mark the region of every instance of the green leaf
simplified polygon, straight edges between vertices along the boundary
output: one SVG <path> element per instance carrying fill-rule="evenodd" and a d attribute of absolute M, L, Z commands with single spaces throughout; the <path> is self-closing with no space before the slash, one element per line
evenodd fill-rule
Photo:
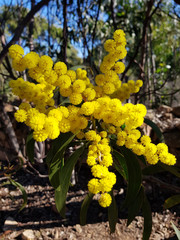
<path fill-rule="evenodd" d="M 52 186 L 56 189 L 57 189 L 60 184 L 60 180 L 59 177 L 60 171 L 64 157 L 64 153 L 66 149 L 69 144 L 73 139 L 75 135 L 69 134 L 62 134 L 53 142 L 52 147 L 47 156 L 46 160 L 49 167 L 49 179 Z"/>
<path fill-rule="evenodd" d="M 122 154 L 115 150 L 113 152 L 113 156 L 115 157 L 114 160 L 114 165 L 117 171 L 122 175 L 125 180 L 129 179 L 128 178 L 128 173 L 126 160 Z"/>
<path fill-rule="evenodd" d="M 120 147 L 120 149 L 126 160 L 127 167 L 128 171 L 128 183 L 127 192 L 125 200 L 123 204 L 123 206 L 128 206 L 132 203 L 133 203 L 141 187 L 141 183 L 142 179 L 141 170 L 138 160 L 136 157 L 136 155 L 130 150 L 124 147 Z"/>
<path fill-rule="evenodd" d="M 46 160 L 47 165 L 49 166 L 54 159 L 54 161 L 59 158 L 59 153 L 61 152 L 63 148 L 67 147 L 67 146 L 74 138 L 76 136 L 71 133 L 61 133 L 59 137 L 52 142 L 52 145 L 47 155 Z"/>
<path fill-rule="evenodd" d="M 65 201 L 64 204 L 60 212 L 59 212 L 62 218 L 65 218 L 66 210 Z"/>
<path fill-rule="evenodd" d="M 56 207 L 58 211 L 62 217 L 65 217 L 65 214 L 63 210 L 65 207 L 65 205 L 66 197 L 62 199 L 62 192 L 57 190 L 56 188 L 55 193 L 55 199 Z M 68 186 L 69 188 L 69 185 Z"/>
<path fill-rule="evenodd" d="M 151 127 L 154 131 L 159 139 L 160 142 L 164 142 L 164 138 L 162 133 L 158 126 L 153 122 L 149 119 L 145 118 L 144 119 L 144 123 L 145 123 Z"/>
<path fill-rule="evenodd" d="M 72 171 L 81 154 L 82 154 L 84 150 L 84 146 L 82 146 L 82 147 L 76 150 L 67 160 L 64 165 L 60 170 L 59 176 L 59 180 L 57 178 L 57 181 L 59 181 L 59 186 L 58 187 L 55 191 L 55 199 L 57 210 L 60 212 L 62 209 L 65 203 L 67 192 L 69 188 L 70 181 L 72 173 Z"/>
<path fill-rule="evenodd" d="M 88 193 L 83 201 L 82 206 L 81 204 L 80 217 L 80 223 L 81 225 L 85 225 L 86 224 L 87 214 L 88 209 L 94 195 L 95 194 L 89 193 Z"/>
<path fill-rule="evenodd" d="M 26 153 L 28 157 L 28 159 L 32 162 L 30 163 L 34 163 L 34 147 L 35 141 L 33 137 L 33 133 L 31 133 L 27 136 L 26 143 Z"/>
<path fill-rule="evenodd" d="M 116 226 L 118 219 L 118 210 L 115 198 L 113 194 L 113 191 L 111 191 L 112 202 L 110 206 L 108 208 L 108 219 L 110 228 L 110 232 L 113 233 L 115 232 Z"/>
<path fill-rule="evenodd" d="M 60 170 L 62 166 L 62 162 L 64 158 L 64 151 L 66 150 L 62 149 L 61 152 L 59 152 L 58 158 L 53 161 L 52 162 L 49 167 L 49 180 L 52 186 L 56 189 L 59 187 L 60 183 L 59 174 L 60 174 Z"/>
<path fill-rule="evenodd" d="M 61 157 L 63 149 L 64 150 L 65 150 L 69 143 L 74 139 L 75 135 L 70 134 L 70 138 L 68 134 L 68 137 L 66 141 L 65 142 L 63 137 L 62 136 L 62 141 L 60 141 L 60 147 L 53 157 L 52 161 L 56 161 L 56 158 L 57 160 L 60 156 Z"/>
<path fill-rule="evenodd" d="M 179 194 L 172 196 L 165 200 L 164 206 L 162 206 L 166 209 L 170 208 L 178 204 L 180 204 L 180 194 Z"/>
<path fill-rule="evenodd" d="M 175 226 L 173 222 L 171 222 L 173 228 L 175 232 L 178 239 L 179 240 L 180 240 L 180 232 L 176 226 Z"/>
<path fill-rule="evenodd" d="M 162 70 L 161 68 L 157 68 L 156 73 L 160 73 Z"/>
<path fill-rule="evenodd" d="M 128 217 L 127 226 L 129 226 L 131 222 L 132 222 L 139 212 L 142 206 L 144 198 L 144 191 L 142 187 L 141 188 L 136 198 L 132 204 L 131 202 L 131 204 L 128 208 Z"/>
<path fill-rule="evenodd" d="M 145 175 L 150 175 L 161 172 L 166 171 L 158 164 L 154 165 L 151 165 L 146 167 L 142 169 L 142 174 Z"/>
<path fill-rule="evenodd" d="M 147 166 L 147 162 L 144 156 L 143 155 L 137 156 L 139 155 L 136 155 L 137 159 L 139 159 L 143 164 L 143 165 Z"/>
<path fill-rule="evenodd" d="M 144 195 L 144 199 L 142 207 L 144 220 L 143 238 L 143 240 L 148 240 L 151 234 L 152 228 L 152 217 L 151 208 L 149 203 L 145 194 Z"/>
<path fill-rule="evenodd" d="M 18 188 L 19 188 L 22 193 L 23 198 L 24 202 L 19 210 L 19 213 L 22 209 L 23 210 L 27 203 L 27 194 L 24 188 L 21 184 L 17 182 L 12 179 L 9 179 L 11 184 Z"/>
<path fill-rule="evenodd" d="M 180 168 L 173 166 L 166 165 L 162 163 L 159 163 L 162 168 L 166 171 L 170 172 L 171 173 L 177 177 L 180 178 Z"/>

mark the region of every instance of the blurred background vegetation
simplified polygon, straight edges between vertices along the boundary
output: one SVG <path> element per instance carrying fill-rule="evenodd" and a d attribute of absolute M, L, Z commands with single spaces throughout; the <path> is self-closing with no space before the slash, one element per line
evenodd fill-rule
<path fill-rule="evenodd" d="M 96 1 L 88 0 L 43 0 L 39 1 L 35 0 L 2 0 L 0 6 L 0 96 L 1 100 L 6 101 L 12 100 L 12 96 L 8 84 L 10 79 L 17 79 L 18 73 L 13 70 L 7 52 L 8 47 L 12 44 L 18 43 L 24 48 L 26 53 L 33 50 L 37 52 L 41 55 L 46 54 L 53 58 L 54 62 L 63 61 L 70 67 L 78 65 L 84 65 L 91 69 L 94 75 L 99 72 L 99 66 L 104 55 L 106 54 L 103 47 L 105 40 L 112 37 L 114 30 L 121 28 L 126 33 L 128 54 L 125 60 L 126 70 L 120 77 L 124 83 L 131 79 L 142 79 L 144 83 L 144 87 L 138 95 L 133 96 L 132 102 L 142 102 L 149 108 L 155 108 L 162 104 L 177 106 L 180 89 L 180 1 L 152 0 L 145 1 L 139 0 L 100 0 Z M 27 73 L 23 72 L 24 78 Z"/>

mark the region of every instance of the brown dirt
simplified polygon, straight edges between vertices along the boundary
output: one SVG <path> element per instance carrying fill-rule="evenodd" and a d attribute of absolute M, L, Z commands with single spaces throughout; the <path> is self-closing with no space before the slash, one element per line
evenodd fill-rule
<path fill-rule="evenodd" d="M 125 209 L 119 211 L 119 218 L 115 233 L 110 235 L 107 214 L 107 210 L 100 207 L 95 199 L 91 203 L 88 213 L 87 225 L 83 226 L 79 226 L 79 213 L 81 204 L 87 192 L 86 186 L 88 179 L 89 171 L 86 167 L 82 167 L 79 173 L 78 183 L 70 188 L 67 198 L 66 207 L 66 216 L 64 220 L 56 211 L 54 199 L 54 191 L 49 183 L 48 178 L 41 178 L 34 174 L 27 172 L 28 169 L 21 170 L 16 174 L 15 179 L 25 187 L 28 195 L 28 204 L 20 213 L 18 210 L 23 202 L 21 192 L 14 187 L 5 185 L 0 190 L 0 217 L 1 231 L 0 239 L 24 239 L 23 234 L 27 229 L 31 229 L 34 238 L 30 239 L 60 239 L 64 240 L 68 239 L 80 239 L 84 240 L 93 239 L 123 239 L 121 240 L 130 239 L 142 239 L 143 225 L 143 220 L 141 216 L 139 216 L 131 223 L 129 227 L 126 227 L 126 223 L 127 213 Z M 164 211 L 162 207 L 163 201 L 172 194 L 144 181 L 145 188 L 152 207 L 153 215 L 153 229 L 150 239 L 154 240 L 169 239 L 176 239 L 174 231 L 172 228 L 171 221 L 173 221 L 177 227 L 179 218 L 177 216 L 180 211 L 179 207 Z M 121 205 L 125 195 L 124 191 L 125 185 L 120 177 L 115 191 L 117 202 L 119 206 Z M 8 227 L 4 229 L 6 220 L 9 217 L 13 218 L 17 223 L 13 226 Z M 170 176 L 161 176 L 167 178 Z"/>

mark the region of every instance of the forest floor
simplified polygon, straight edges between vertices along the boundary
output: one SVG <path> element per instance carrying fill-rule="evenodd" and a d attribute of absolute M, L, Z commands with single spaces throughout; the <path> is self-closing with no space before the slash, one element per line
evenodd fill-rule
<path fill-rule="evenodd" d="M 48 178 L 42 178 L 29 172 L 28 168 L 19 170 L 13 178 L 25 187 L 28 197 L 28 201 L 26 206 L 22 211 L 18 211 L 23 202 L 22 196 L 21 192 L 12 186 L 5 185 L 0 188 L 0 240 L 13 239 L 42 239 L 46 240 L 50 239 L 63 240 L 76 239 L 85 240 L 96 239 L 100 240 L 113 239 L 130 240 L 142 239 L 143 225 L 143 219 L 140 214 L 128 227 L 126 226 L 127 220 L 127 213 L 126 209 L 119 209 L 119 219 L 117 224 L 115 233 L 110 234 L 108 221 L 107 210 L 99 206 L 97 200 L 93 199 L 88 210 L 87 225 L 83 226 L 79 225 L 79 215 L 81 204 L 87 193 L 87 184 L 90 174 L 89 170 L 86 166 L 82 166 L 78 174 L 78 180 L 76 185 L 70 187 L 67 198 L 66 205 L 66 217 L 63 219 L 57 212 L 54 199 L 54 191 L 49 182 Z M 177 239 L 171 223 L 172 222 L 178 227 L 180 209 L 179 205 L 169 210 L 163 210 L 163 204 L 165 200 L 172 195 L 171 190 L 164 189 L 149 181 L 142 181 L 152 208 L 153 225 L 152 232 L 150 239 L 152 240 Z M 122 179 L 119 178 L 115 187 L 115 198 L 120 207 L 125 197 L 126 186 Z M 155 177 L 163 179 L 172 184 L 174 180 L 171 174 L 162 174 Z M 47 174 L 46 171 L 41 174 Z"/>

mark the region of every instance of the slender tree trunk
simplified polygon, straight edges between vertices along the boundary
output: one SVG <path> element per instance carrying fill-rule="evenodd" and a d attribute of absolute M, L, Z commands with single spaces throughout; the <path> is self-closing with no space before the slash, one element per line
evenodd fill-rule
<path fill-rule="evenodd" d="M 19 157 L 22 159 L 24 164 L 26 163 L 26 159 L 24 157 L 22 153 L 18 142 L 17 139 L 13 126 L 9 117 L 6 111 L 5 112 L 5 107 L 3 102 L 1 100 L 0 105 L 0 117 L 5 127 L 5 131 L 8 137 L 11 144 L 11 147 L 13 150 L 17 155 Z"/>
<path fill-rule="evenodd" d="M 149 91 L 147 104 L 146 105 L 151 108 L 151 104 L 153 100 L 153 93 L 151 91 L 153 87 L 152 84 L 151 69 L 151 61 L 150 56 L 151 58 L 150 52 L 150 48 L 149 35 L 148 37 L 148 41 L 146 50 L 148 51 L 146 52 L 147 58 L 147 80 L 146 78 L 147 83 L 147 87 Z"/>
<path fill-rule="evenodd" d="M 110 2 L 111 15 L 113 23 L 114 30 L 118 29 L 117 28 L 117 26 L 115 18 L 114 5 L 114 1 L 112 0 Z"/>
<path fill-rule="evenodd" d="M 143 87 L 143 92 L 145 92 L 147 88 L 147 82 L 145 78 L 145 69 L 146 57 L 147 49 L 146 51 L 148 39 L 147 33 L 148 35 L 148 29 L 151 18 L 150 17 L 152 8 L 154 4 L 154 0 L 149 0 L 147 4 L 147 8 L 145 21 L 143 27 L 143 34 L 141 46 L 141 50 L 140 67 L 140 71 L 139 78 L 144 82 Z M 145 103 L 145 98 L 144 101 Z"/>
<path fill-rule="evenodd" d="M 174 66 L 176 66 L 176 50 L 174 45 L 173 47 L 174 59 L 173 63 L 174 61 Z M 174 98 L 174 94 L 172 94 L 170 98 L 169 105 L 172 106 Z M 176 80 L 174 80 L 172 84 L 172 91 L 174 91 L 176 86 Z"/>
<path fill-rule="evenodd" d="M 29 26 L 29 43 L 30 51 L 33 51 L 34 49 L 33 35 L 34 29 L 34 15 L 33 15 L 30 21 Z M 35 0 L 31 0 L 31 11 L 34 7 L 35 5 Z"/>
<path fill-rule="evenodd" d="M 139 51 L 141 47 L 141 55 L 140 68 L 142 68 L 140 73 L 140 76 L 142 76 L 142 81 L 144 77 L 142 67 L 143 67 L 144 60 L 144 56 L 146 41 L 146 36 L 147 28 L 152 18 L 152 17 L 155 13 L 159 7 L 160 3 L 164 0 L 159 0 L 159 3 L 158 1 L 157 5 L 151 13 L 150 12 L 152 9 L 154 5 L 155 0 L 149 0 L 147 3 L 147 10 L 145 15 L 145 19 L 143 25 L 142 36 L 139 41 L 136 47 L 136 49 L 133 56 L 129 62 L 127 67 L 122 75 L 121 80 L 123 80 L 127 72 L 128 71 L 135 60 L 139 52 Z M 137 96 L 136 98 L 135 97 L 136 101 L 138 100 Z"/>
<path fill-rule="evenodd" d="M 47 5 L 47 10 L 48 24 L 48 53 L 50 57 L 51 55 L 51 37 L 50 39 L 51 31 L 51 25 L 50 21 L 51 23 L 50 18 L 50 10 L 48 6 Z"/>
<path fill-rule="evenodd" d="M 63 60 L 67 65 L 67 36 L 68 38 L 67 29 L 67 0 L 63 0 L 63 21 L 64 19 L 63 26 L 63 41 L 62 52 L 63 56 Z"/>
<path fill-rule="evenodd" d="M 156 78 L 155 74 L 156 70 L 155 57 L 154 52 L 153 54 L 152 39 L 152 31 L 150 27 L 149 40 L 150 53 L 151 59 L 151 66 L 152 64 L 151 70 L 152 86 L 152 92 L 153 90 L 152 97 L 152 102 L 155 103 L 156 97 L 156 90 L 155 92 L 156 86 Z"/>

